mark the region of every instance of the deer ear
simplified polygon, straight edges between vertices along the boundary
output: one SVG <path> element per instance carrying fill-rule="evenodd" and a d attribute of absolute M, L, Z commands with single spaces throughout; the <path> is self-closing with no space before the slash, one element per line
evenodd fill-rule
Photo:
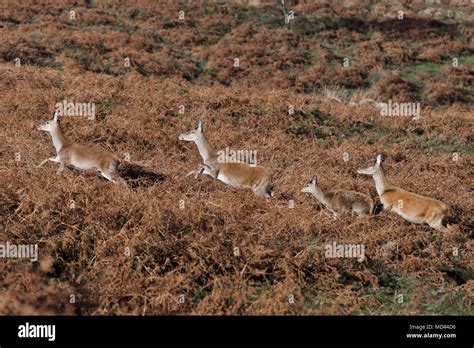
<path fill-rule="evenodd" d="M 203 121 L 199 120 L 197 129 L 202 132 L 203 128 L 202 126 L 202 122 Z"/>
<path fill-rule="evenodd" d="M 315 185 L 316 185 L 317 181 L 317 177 L 315 176 L 313 176 L 311 183 Z"/>
<path fill-rule="evenodd" d="M 60 113 L 59 109 L 58 109 L 54 112 L 53 116 L 53 120 L 56 121 L 58 120 L 59 113 Z"/>
<path fill-rule="evenodd" d="M 376 159 L 376 163 L 377 165 L 381 165 L 382 161 L 382 157 L 381 154 L 378 154 Z"/>

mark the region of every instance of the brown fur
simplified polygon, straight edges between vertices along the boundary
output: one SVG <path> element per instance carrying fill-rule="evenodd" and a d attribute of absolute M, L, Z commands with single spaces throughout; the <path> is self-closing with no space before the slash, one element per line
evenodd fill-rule
<path fill-rule="evenodd" d="M 231 181 L 228 185 L 238 188 L 250 188 L 256 195 L 266 196 L 271 188 L 271 171 L 267 168 L 259 166 L 254 166 L 244 163 L 222 163 L 217 166 L 218 173 L 217 178 L 220 174 L 226 177 Z"/>
<path fill-rule="evenodd" d="M 448 210 L 448 206 L 442 202 L 438 200 L 413 193 L 392 185 L 387 181 L 382 165 L 382 157 L 378 154 L 376 162 L 373 166 L 363 169 L 358 170 L 359 173 L 373 176 L 375 181 L 376 189 L 378 193 L 385 210 L 389 210 L 395 212 L 406 220 L 413 223 L 426 223 L 431 227 L 439 231 L 446 231 L 443 225 L 443 221 L 446 217 Z"/>
<path fill-rule="evenodd" d="M 235 188 L 243 188 L 250 189 L 258 196 L 273 197 L 273 187 L 271 179 L 271 171 L 267 168 L 256 166 L 241 162 L 235 163 L 220 163 L 218 153 L 207 140 L 204 133 L 201 120 L 199 121 L 197 129 L 188 133 L 181 134 L 179 137 L 180 140 L 191 141 L 195 142 L 202 158 L 203 162 L 197 170 L 191 171 L 188 175 L 195 173 L 195 177 L 203 172 L 218 180 L 223 182 L 228 185 Z"/>
<path fill-rule="evenodd" d="M 448 210 L 448 206 L 442 202 L 433 198 L 422 196 L 396 187 L 392 187 L 382 193 L 380 197 L 385 209 L 393 211 L 400 215 L 409 221 L 417 223 L 428 223 L 431 227 L 435 226 L 439 227 Z"/>
<path fill-rule="evenodd" d="M 114 182 L 118 182 L 126 186 L 125 180 L 118 175 L 117 170 L 119 162 L 113 155 L 101 149 L 72 142 L 66 139 L 62 132 L 60 124 L 56 114 L 54 119 L 40 126 L 39 129 L 48 131 L 51 135 L 57 152 L 57 156 L 47 159 L 60 164 L 58 171 L 61 172 L 65 165 L 71 165 L 80 170 L 95 169 L 101 172 L 102 176 Z M 44 164 L 47 160 L 44 160 L 40 166 Z"/>
<path fill-rule="evenodd" d="M 374 205 L 372 199 L 367 195 L 358 192 L 345 190 L 336 190 L 338 191 L 328 192 L 326 196 L 333 210 L 339 213 L 344 214 L 350 214 L 354 212 L 358 209 L 362 209 L 365 213 L 361 215 L 371 214 L 373 210 Z"/>
<path fill-rule="evenodd" d="M 81 144 L 73 143 L 69 143 L 60 150 L 59 154 L 60 158 L 69 164 L 73 161 L 77 160 L 81 161 L 85 161 L 87 160 L 92 161 L 96 164 L 95 168 L 102 171 L 106 171 L 112 168 L 116 168 L 118 164 L 118 160 L 114 156 L 107 152 L 99 148 L 89 146 Z"/>

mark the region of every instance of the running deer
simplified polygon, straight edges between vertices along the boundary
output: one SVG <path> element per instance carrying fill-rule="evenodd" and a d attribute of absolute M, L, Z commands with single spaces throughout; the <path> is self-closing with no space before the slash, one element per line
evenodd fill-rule
<path fill-rule="evenodd" d="M 37 130 L 42 130 L 50 133 L 53 144 L 56 150 L 56 156 L 48 158 L 41 162 L 39 166 L 40 167 L 49 161 L 59 163 L 58 173 L 63 171 L 65 165 L 71 165 L 76 168 L 81 170 L 96 169 L 100 172 L 103 177 L 115 183 L 117 182 L 126 186 L 126 181 L 118 175 L 117 171 L 118 161 L 114 156 L 100 149 L 75 143 L 66 139 L 61 130 L 58 117 L 59 115 L 59 109 L 54 114 L 53 120 L 48 121 L 38 126 Z"/>
<path fill-rule="evenodd" d="M 419 224 L 426 223 L 431 227 L 438 231 L 445 231 L 446 227 L 443 220 L 445 219 L 448 211 L 448 206 L 442 202 L 438 200 L 416 194 L 390 184 L 385 177 L 384 171 L 382 167 L 382 156 L 379 154 L 374 165 L 364 169 L 360 169 L 356 172 L 360 174 L 370 175 L 374 177 L 376 190 L 379 196 L 385 210 L 391 210 L 410 222 Z"/>
<path fill-rule="evenodd" d="M 301 192 L 311 193 L 315 198 L 336 216 L 339 214 L 351 214 L 355 213 L 359 216 L 365 215 L 369 215 L 372 213 L 374 204 L 371 198 L 364 194 L 358 192 L 346 190 L 324 191 L 317 183 L 316 175 L 309 184 L 302 188 Z"/>
<path fill-rule="evenodd" d="M 271 181 L 271 171 L 267 168 L 259 166 L 255 166 L 245 163 L 220 163 L 217 152 L 206 139 L 203 129 L 202 121 L 199 121 L 197 129 L 188 133 L 184 133 L 179 136 L 179 140 L 195 142 L 203 162 L 198 169 L 191 171 L 187 175 L 195 174 L 195 177 L 202 173 L 206 174 L 232 187 L 250 189 L 258 196 L 268 197 L 273 197 L 273 185 Z"/>

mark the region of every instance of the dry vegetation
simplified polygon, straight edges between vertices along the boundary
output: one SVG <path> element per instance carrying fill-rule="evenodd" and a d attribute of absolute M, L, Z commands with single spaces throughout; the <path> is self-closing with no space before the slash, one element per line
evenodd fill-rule
<path fill-rule="evenodd" d="M 146 314 L 473 314 L 474 281 L 473 236 L 473 98 L 474 60 L 472 7 L 384 1 L 369 7 L 350 0 L 344 5 L 294 4 L 296 18 L 288 31 L 284 28 L 281 8 L 275 3 L 254 7 L 234 4 L 202 6 L 139 1 L 133 6 L 121 1 L 73 1 L 40 5 L 36 1 L 2 2 L 0 14 L 0 138 L 0 242 L 39 244 L 40 261 L 0 260 L 0 314 Z M 394 184 L 444 201 L 451 206 L 459 224 L 443 235 L 425 226 L 411 224 L 388 212 L 365 218 L 343 217 L 336 220 L 300 190 L 315 173 L 323 187 L 353 189 L 376 197 L 373 179 L 354 173 L 357 168 L 371 164 L 376 153 L 385 154 L 387 175 Z M 96 102 L 97 120 L 74 117 L 62 119 L 63 130 L 70 139 L 103 147 L 122 157 L 128 152 L 134 166 L 122 164 L 131 189 L 112 184 L 93 172 L 81 173 L 68 168 L 59 176 L 53 163 L 37 168 L 38 163 L 55 152 L 48 135 L 35 127 L 51 117 L 56 101 Z M 183 177 L 201 161 L 194 144 L 178 141 L 178 135 L 195 127 L 200 117 L 215 148 L 257 149 L 259 164 L 275 168 L 276 196 L 272 201 L 254 197 L 250 191 L 237 191 L 207 177 Z M 419 122 L 407 117 L 381 117 L 374 105 L 351 102 L 365 98 L 381 101 L 419 101 L 423 110 Z M 324 258 L 324 244 L 333 242 L 365 245 L 366 260 Z M 405 14 L 403 22 L 394 17 L 401 8 Z M 452 68 L 451 59 L 458 56 L 460 67 Z M 68 20 L 69 10 L 76 11 L 76 20 Z M 350 58 L 350 67 L 341 66 L 344 57 Z M 185 10 L 185 21 L 178 20 L 179 10 Z M 233 67 L 234 57 L 240 58 L 240 68 Z M 124 58 L 130 57 L 131 67 L 124 67 Z M 289 104 L 295 107 L 294 115 L 288 115 Z M 21 58 L 21 68 L 14 65 L 15 58 Z M 352 158 L 347 162 L 342 159 L 345 152 Z M 178 112 L 180 104 L 185 106 L 184 115 Z M 287 301 L 292 293 L 296 303 Z M 233 255 L 237 246 L 241 256 Z"/>

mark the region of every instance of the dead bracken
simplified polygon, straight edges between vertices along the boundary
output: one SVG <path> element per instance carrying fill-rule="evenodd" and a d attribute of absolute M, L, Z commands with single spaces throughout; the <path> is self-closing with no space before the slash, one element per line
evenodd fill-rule
<path fill-rule="evenodd" d="M 38 263 L 20 259 L 0 259 L 0 314 L 128 315 L 205 314 L 292 314 L 296 315 L 471 314 L 474 287 L 472 179 L 473 175 L 472 60 L 472 17 L 462 4 L 452 5 L 454 17 L 433 14 L 426 2 L 404 3 L 405 21 L 395 18 L 399 8 L 384 0 L 371 7 L 353 0 L 346 3 L 286 2 L 296 15 L 288 29 L 277 1 L 269 1 L 255 7 L 231 3 L 200 6 L 179 2 L 163 7 L 159 1 L 132 5 L 117 0 L 43 4 L 28 0 L 9 3 L 0 15 L 0 243 L 38 246 Z M 375 153 L 384 157 L 392 185 L 443 201 L 453 209 L 457 218 L 456 227 L 443 234 L 423 225 L 406 222 L 399 216 L 385 212 L 359 217 L 341 215 L 337 219 L 299 191 L 316 172 L 322 187 L 355 191 L 370 196 L 376 207 L 379 203 L 372 179 L 357 174 L 355 170 L 373 162 Z M 178 135 L 195 127 L 202 118 L 209 141 L 217 149 L 257 149 L 259 166 L 273 168 L 274 198 L 258 198 L 249 190 L 236 190 L 204 174 L 194 181 L 184 176 L 202 161 L 194 145 L 178 140 Z M 50 119 L 55 104 L 64 100 L 95 103 L 97 118 L 65 117 L 60 121 L 70 141 L 98 146 L 120 159 L 119 174 L 127 181 L 129 189 L 110 183 L 95 172 L 66 169 L 58 176 L 55 165 L 36 166 L 55 152 L 50 140 L 35 127 Z M 420 103 L 420 117 L 382 117 L 376 103 Z M 325 245 L 363 245 L 364 259 L 325 257 Z M 75 21 L 68 20 L 70 10 L 76 11 Z M 452 58 L 458 57 L 459 67 L 454 67 Z M 395 299 L 403 293 L 403 305 Z"/>

